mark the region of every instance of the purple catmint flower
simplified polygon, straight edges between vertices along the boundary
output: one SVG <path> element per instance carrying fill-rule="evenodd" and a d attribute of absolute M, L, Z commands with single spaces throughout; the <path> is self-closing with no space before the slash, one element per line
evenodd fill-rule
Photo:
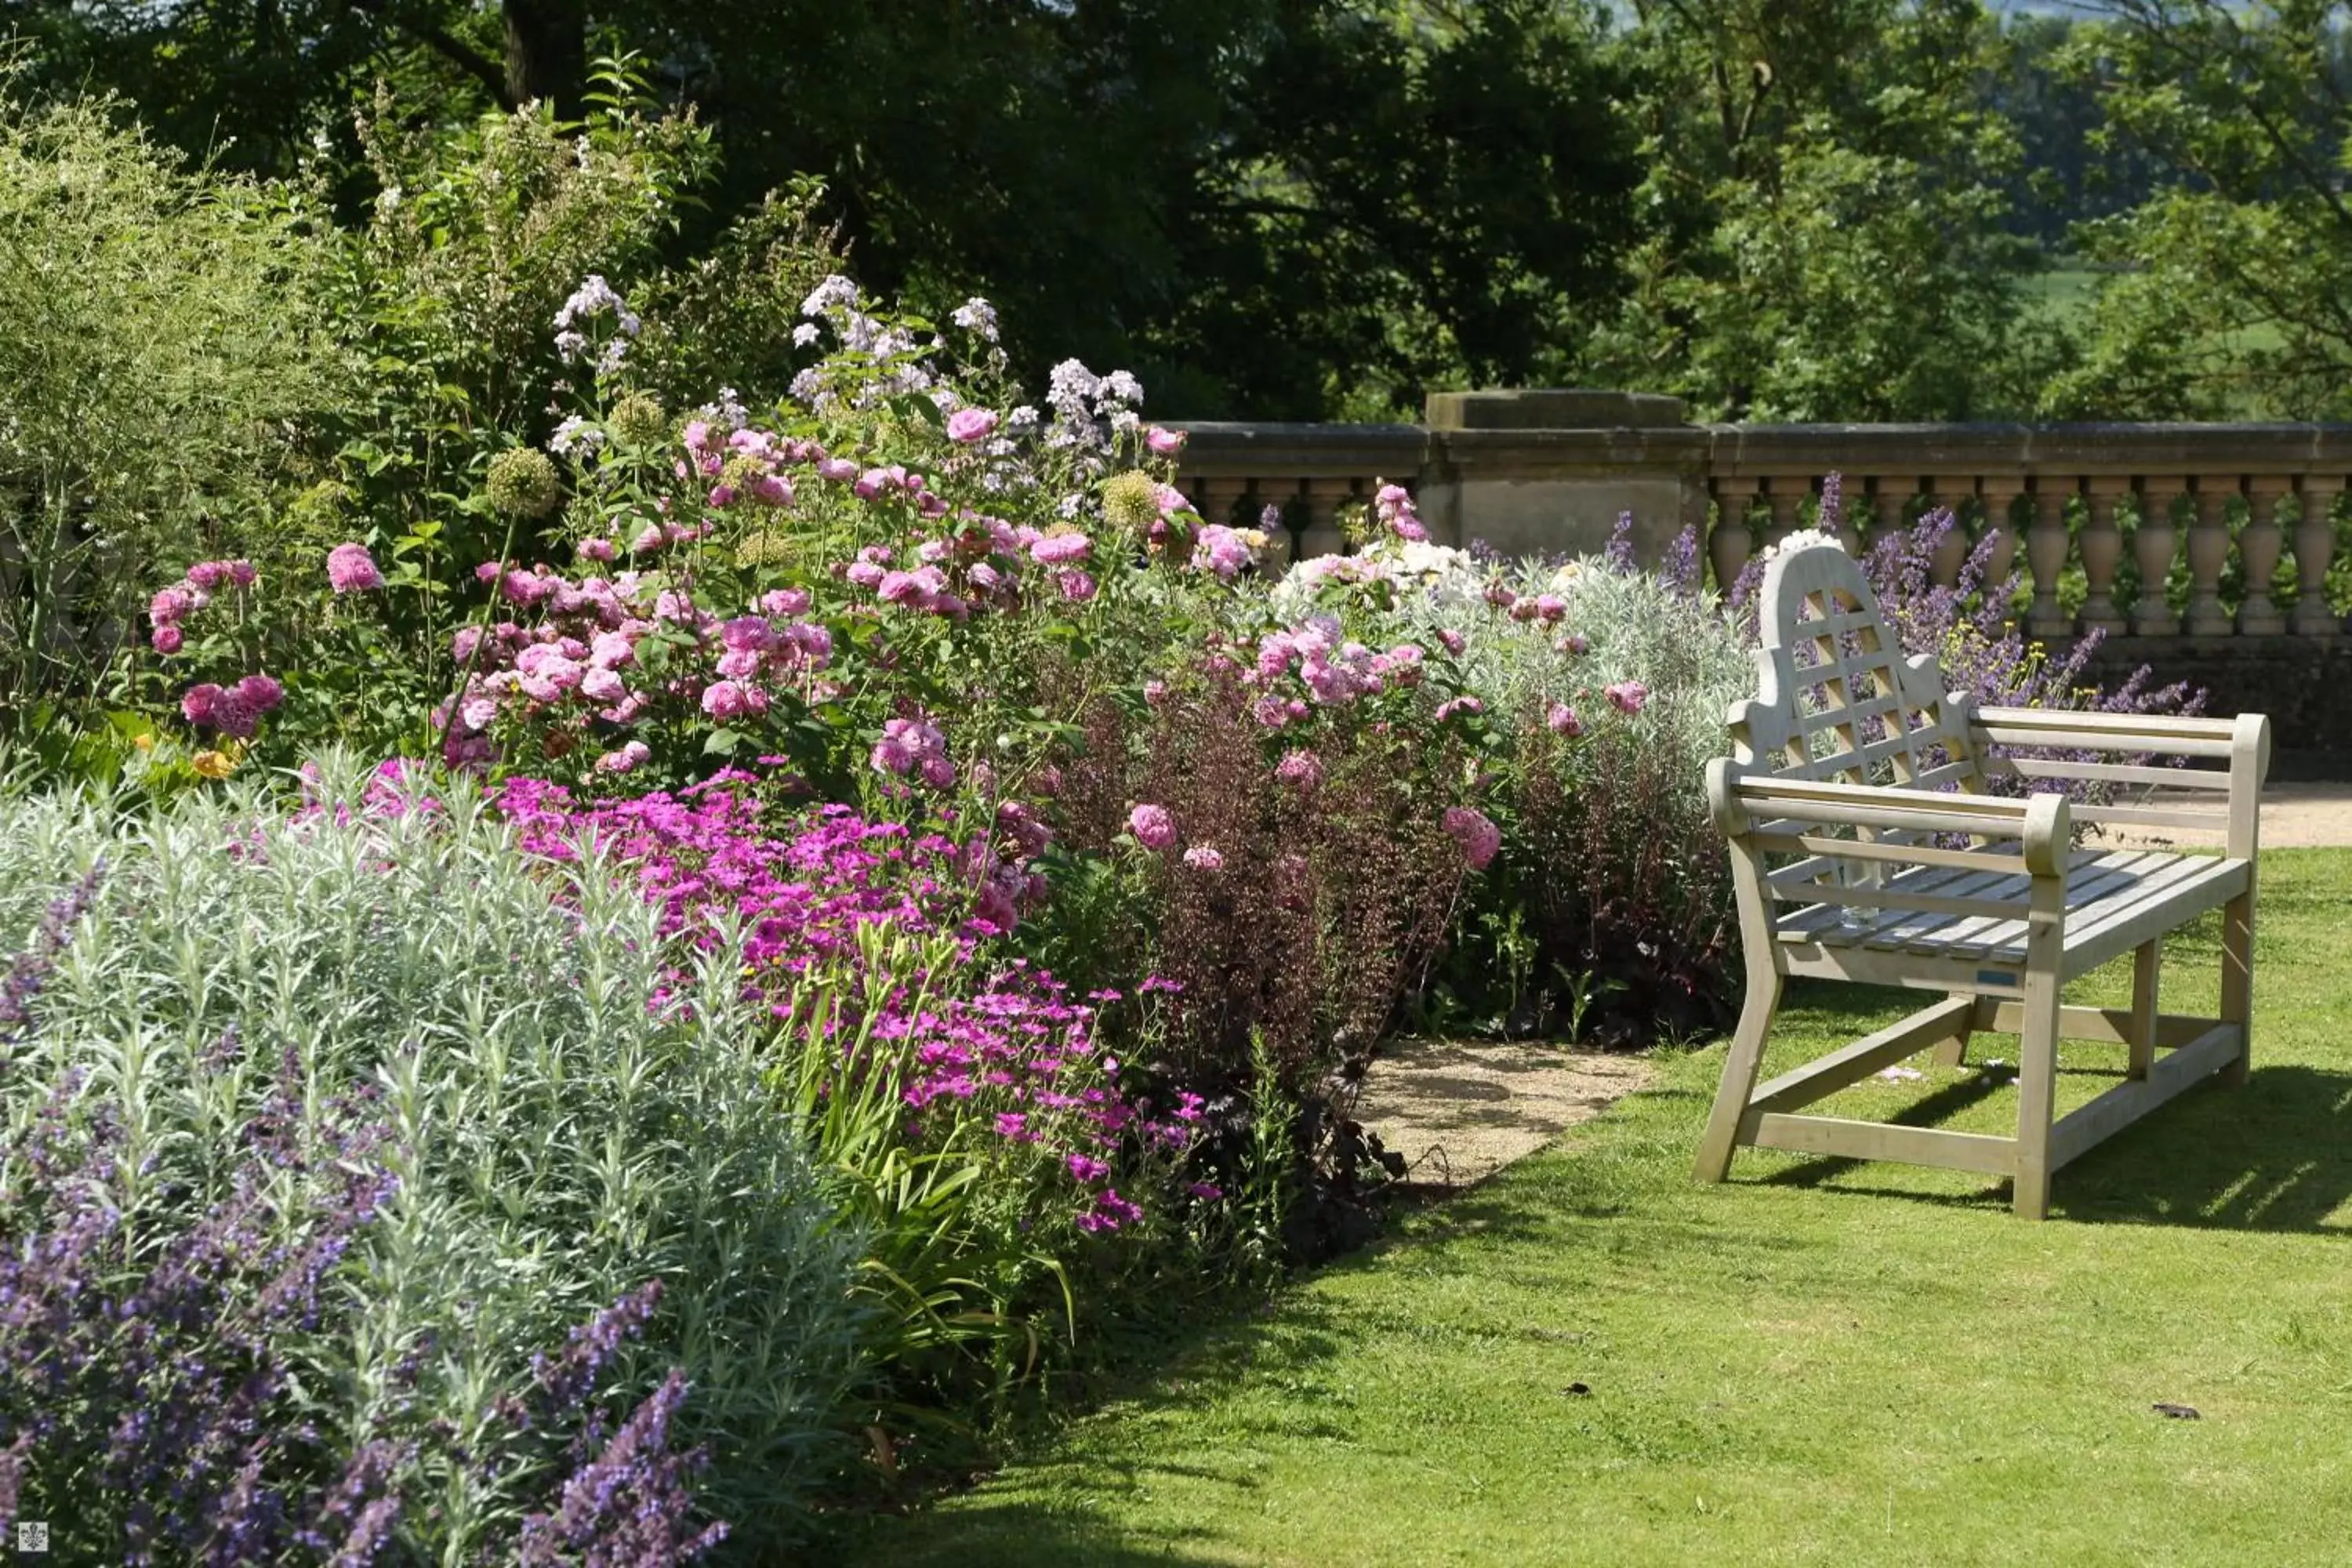
<path fill-rule="evenodd" d="M 386 582 L 367 549 L 355 542 L 345 542 L 331 549 L 327 557 L 327 573 L 331 588 L 336 595 L 372 592 L 385 588 Z"/>

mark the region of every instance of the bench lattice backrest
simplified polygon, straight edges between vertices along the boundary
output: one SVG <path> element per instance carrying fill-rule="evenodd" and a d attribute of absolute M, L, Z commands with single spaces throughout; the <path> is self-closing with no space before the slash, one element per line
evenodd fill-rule
<path fill-rule="evenodd" d="M 1945 691 L 1941 670 L 1932 656 L 1904 656 L 1857 562 L 1835 545 L 1822 543 L 1781 553 L 1767 568 L 1759 595 L 1759 695 L 1733 707 L 1730 719 L 1736 758 L 1743 771 L 1822 783 L 1902 784 L 1913 788 L 1981 793 L 1983 770 L 1969 740 L 1968 702 Z"/>

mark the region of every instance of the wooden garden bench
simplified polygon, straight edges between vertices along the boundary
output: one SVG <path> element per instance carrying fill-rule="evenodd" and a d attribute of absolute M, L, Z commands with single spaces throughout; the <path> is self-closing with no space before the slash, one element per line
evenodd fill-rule
<path fill-rule="evenodd" d="M 1863 1159 L 1893 1160 L 2011 1176 L 2017 1215 L 2044 1217 L 2053 1172 L 2210 1073 L 2242 1082 L 2248 1060 L 2259 795 L 2270 755 L 2267 720 L 2161 718 L 1976 706 L 1966 694 L 1947 693 L 1932 657 L 1903 657 L 1856 563 L 1836 545 L 1820 543 L 1774 558 L 1760 587 L 1759 695 L 1729 713 L 1735 755 L 1712 764 L 1706 780 L 1713 818 L 1729 840 L 1747 971 L 1747 997 L 1696 1163 L 1700 1180 L 1723 1181 L 1738 1144 Z M 2021 1038 L 2016 1132 L 2010 1137 L 1799 1113 L 1801 1108 L 1929 1047 L 1957 1066 L 1974 1030 L 2016 1033 Z M 1758 1087 L 1759 1063 L 1789 975 L 1897 985 L 1944 994 L 1902 1021 Z M 2223 910 L 2220 1018 L 2168 1015 L 2158 1008 L 2160 939 L 2213 908 Z M 2057 1044 L 2062 1037 L 2124 1045 L 2125 1080 L 2065 1117 L 2053 1120 Z M 2074 827 L 2084 822 L 2225 828 L 2227 851 L 2219 857 L 2076 847 Z M 2056 792 L 2013 799 L 1981 793 L 1990 777 L 2164 786 L 2194 805 L 2074 805 Z M 2135 956 L 2131 1006 L 2109 1010 L 2063 1005 L 2066 982 L 2128 951 Z M 2181 759 L 2182 766 L 2145 766 L 2148 755 Z"/>

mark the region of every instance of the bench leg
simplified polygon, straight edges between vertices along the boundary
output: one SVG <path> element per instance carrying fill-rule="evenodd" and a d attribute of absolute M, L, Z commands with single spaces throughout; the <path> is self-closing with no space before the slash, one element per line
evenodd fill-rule
<path fill-rule="evenodd" d="M 1935 1047 L 1931 1059 L 1937 1065 L 1956 1068 L 1965 1064 L 1967 1048 L 1973 1030 L 1973 1016 L 1961 1023 L 1953 1035 Z"/>
<path fill-rule="evenodd" d="M 1713 1110 L 1698 1152 L 1695 1174 L 1701 1182 L 1718 1183 L 1727 1178 L 1741 1121 L 1753 1093 L 1763 1049 L 1785 984 L 1779 973 L 1750 973 L 1746 999 L 1727 1059 Z"/>
<path fill-rule="evenodd" d="M 2047 1216 L 2051 1174 L 2050 1145 L 2054 1107 L 2054 1084 L 2059 1027 L 2060 989 L 2054 972 L 2027 974 L 2022 1000 L 2023 1019 L 2020 1034 L 2021 1062 L 2012 1209 L 2019 1217 L 2039 1220 Z"/>
<path fill-rule="evenodd" d="M 2218 1073 L 2221 1082 L 2234 1087 L 2245 1084 L 2250 1067 L 2255 892 L 2251 881 L 2245 892 L 2225 905 L 2222 913 L 2222 961 L 2220 989 L 2220 1020 L 2241 1026 L 2240 1054 Z"/>
<path fill-rule="evenodd" d="M 2161 957 L 2160 939 L 2148 942 L 2135 951 L 2126 1072 L 2127 1079 L 2147 1080 L 2154 1064 L 2158 1014 L 2158 992 Z"/>

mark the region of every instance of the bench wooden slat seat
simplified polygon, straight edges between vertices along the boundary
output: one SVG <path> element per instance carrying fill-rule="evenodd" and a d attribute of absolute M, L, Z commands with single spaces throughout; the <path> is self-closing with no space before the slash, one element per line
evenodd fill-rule
<path fill-rule="evenodd" d="M 1732 847 L 1748 990 L 1697 1163 L 1702 1179 L 1722 1180 L 1739 1144 L 1939 1165 L 2011 1176 L 2016 1212 L 2042 1218 L 2053 1170 L 2207 1076 L 2242 1081 L 2249 1058 L 2259 795 L 2269 760 L 2269 725 L 2260 714 L 2214 720 L 1982 707 L 1946 690 L 1933 658 L 1901 656 L 1857 564 L 1832 543 L 1785 551 L 1768 566 L 1759 597 L 1759 696 L 1730 712 L 1734 754 L 1709 770 L 1710 807 Z M 2018 1131 L 2012 1138 L 1797 1114 L 1798 1109 L 1927 1048 L 1957 1064 L 1975 1031 L 2015 1032 L 2021 1037 Z M 1942 999 L 1866 1038 L 1758 1087 L 1759 1059 L 1787 977 L 1813 976 L 1943 992 Z M 2162 937 L 2215 909 L 2223 911 L 2221 1016 L 2168 1015 L 2158 1008 Z M 2057 1042 L 2063 1037 L 2124 1045 L 2126 1081 L 2061 1120 L 2053 1115 Z M 2076 826 L 2105 822 L 2223 827 L 2227 849 L 2218 856 L 2077 846 Z M 2062 985 L 2127 952 L 2134 955 L 2133 1005 L 2122 1010 L 2064 1006 Z M 2074 805 L 2057 787 L 2163 790 L 2155 803 Z M 1987 779 L 2020 780 L 2041 794 L 1986 795 Z"/>

